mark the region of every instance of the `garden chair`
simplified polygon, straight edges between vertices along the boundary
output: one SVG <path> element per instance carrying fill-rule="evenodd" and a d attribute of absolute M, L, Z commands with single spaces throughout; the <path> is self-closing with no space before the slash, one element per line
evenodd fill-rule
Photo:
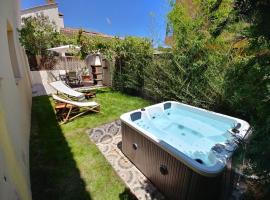
<path fill-rule="evenodd" d="M 81 85 L 81 81 L 80 77 L 76 71 L 70 71 L 72 72 L 68 72 L 67 75 L 67 80 L 69 85 L 79 86 Z"/>
<path fill-rule="evenodd" d="M 94 112 L 98 113 L 100 109 L 100 105 L 97 103 L 93 101 L 89 102 L 83 102 L 75 101 L 64 99 L 54 94 L 52 96 L 55 101 L 56 101 L 55 108 L 57 117 L 62 121 L 61 124 L 66 123 L 80 116 L 89 112 Z"/>
<path fill-rule="evenodd" d="M 62 94 L 68 98 L 71 97 L 75 98 L 80 101 L 93 97 L 97 96 L 96 95 L 94 92 L 90 92 L 86 93 L 79 92 L 73 89 L 64 83 L 65 82 L 60 81 L 57 81 L 49 83 L 56 91 Z"/>
<path fill-rule="evenodd" d="M 67 79 L 67 75 L 65 70 L 59 70 L 59 79 L 57 79 L 65 82 L 66 84 L 68 80 Z"/>

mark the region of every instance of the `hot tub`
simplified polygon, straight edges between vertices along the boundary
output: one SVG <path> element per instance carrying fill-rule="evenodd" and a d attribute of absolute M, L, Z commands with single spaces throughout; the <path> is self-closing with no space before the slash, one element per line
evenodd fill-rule
<path fill-rule="evenodd" d="M 246 121 L 210 111 L 173 101 L 169 101 L 126 113 L 121 116 L 122 128 L 122 151 L 134 164 L 164 195 L 170 199 L 217 199 L 225 198 L 229 191 L 228 187 L 231 183 L 232 176 L 230 168 L 230 161 L 233 153 L 239 145 L 249 134 L 250 126 Z"/>

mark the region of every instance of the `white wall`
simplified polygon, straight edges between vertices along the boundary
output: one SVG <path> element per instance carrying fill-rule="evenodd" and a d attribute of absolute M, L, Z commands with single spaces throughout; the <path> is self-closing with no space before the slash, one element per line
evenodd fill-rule
<path fill-rule="evenodd" d="M 32 82 L 32 95 L 35 96 L 49 95 L 57 92 L 56 91 L 48 84 L 53 81 L 54 81 L 59 78 L 59 74 L 65 74 L 65 70 L 42 70 L 38 71 L 31 71 L 30 74 Z M 103 65 L 108 67 L 102 72 L 104 72 L 103 77 L 103 82 L 104 86 L 111 86 L 111 73 L 110 66 L 108 62 L 105 62 L 107 63 Z"/>
<path fill-rule="evenodd" d="M 59 18 L 59 26 L 60 28 L 64 28 L 64 17 L 63 16 L 59 16 L 58 20 Z"/>
<path fill-rule="evenodd" d="M 50 82 L 55 81 L 55 79 L 54 77 L 58 78 L 60 73 L 64 74 L 65 72 L 65 70 L 43 70 L 39 71 L 31 71 L 31 75 L 32 85 L 33 96 L 35 96 L 48 95 L 56 92 L 49 84 Z"/>
<path fill-rule="evenodd" d="M 18 40 L 18 34 L 17 29 L 20 25 L 19 6 L 18 0 L 0 0 L 0 46 L 1 50 L 0 57 L 0 199 L 3 200 L 9 199 L 13 200 L 18 199 L 27 200 L 31 199 L 30 179 L 29 170 L 29 141 L 30 133 L 31 111 L 31 85 L 28 62 L 25 53 Z M 8 35 L 12 37 L 13 42 L 9 42 Z"/>

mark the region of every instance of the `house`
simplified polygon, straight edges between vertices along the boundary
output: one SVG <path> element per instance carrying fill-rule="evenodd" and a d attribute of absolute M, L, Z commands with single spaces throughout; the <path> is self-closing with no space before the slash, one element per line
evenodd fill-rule
<path fill-rule="evenodd" d="M 29 169 L 29 140 L 30 132 L 31 110 L 32 97 L 31 90 L 31 83 L 29 73 L 29 68 L 27 58 L 23 48 L 20 46 L 17 29 L 20 25 L 19 0 L 0 0 L 0 46 L 1 50 L 0 57 L 0 199 L 3 200 L 12 199 L 31 200 L 31 195 Z"/>
<path fill-rule="evenodd" d="M 76 35 L 81 29 L 85 35 L 90 36 L 95 36 L 107 38 L 113 38 L 113 36 L 102 33 L 91 31 L 86 30 L 79 28 L 64 27 L 64 16 L 63 14 L 59 12 L 58 4 L 53 0 L 47 0 L 45 5 L 38 6 L 26 9 L 21 11 L 21 18 L 25 18 L 31 16 L 41 15 L 42 14 L 49 17 L 50 20 L 56 24 L 57 31 L 63 33 L 64 35 L 71 36 Z"/>
<path fill-rule="evenodd" d="M 59 32 L 61 28 L 64 28 L 64 16 L 63 14 L 59 12 L 58 5 L 54 0 L 47 0 L 45 5 L 38 6 L 26 9 L 21 11 L 21 18 L 25 18 L 31 16 L 41 15 L 42 14 L 49 17 L 50 20 L 55 23 L 57 31 Z"/>

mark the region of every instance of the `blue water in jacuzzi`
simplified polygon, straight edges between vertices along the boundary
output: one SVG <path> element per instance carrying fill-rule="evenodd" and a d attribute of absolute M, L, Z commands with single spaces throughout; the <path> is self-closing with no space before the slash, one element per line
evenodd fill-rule
<path fill-rule="evenodd" d="M 216 161 L 211 158 L 211 148 L 217 144 L 224 144 L 233 140 L 233 136 L 228 130 L 232 129 L 236 124 L 236 120 L 216 116 L 206 111 L 195 111 L 189 108 L 173 106 L 168 109 L 163 109 L 154 107 L 145 111 L 142 115 L 141 119 L 134 121 L 138 126 L 146 130 L 161 141 L 165 142 L 193 159 L 201 159 L 205 165 L 210 166 Z"/>

